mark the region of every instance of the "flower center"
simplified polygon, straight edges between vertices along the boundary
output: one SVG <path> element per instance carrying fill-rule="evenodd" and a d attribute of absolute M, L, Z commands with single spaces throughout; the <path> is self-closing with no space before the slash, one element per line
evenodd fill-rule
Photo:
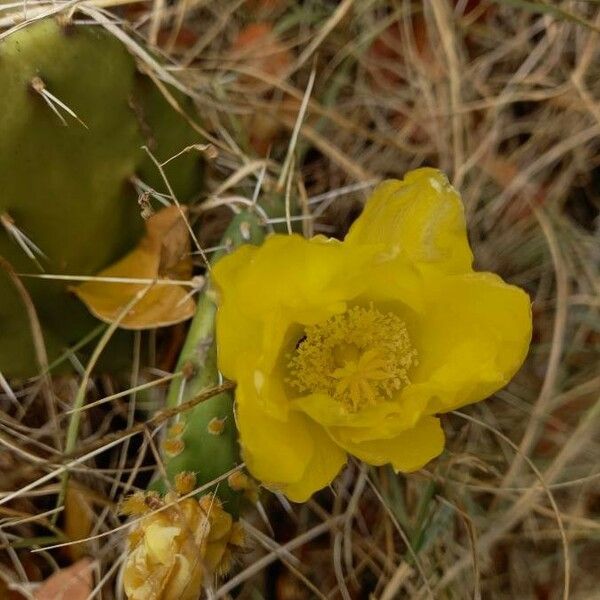
<path fill-rule="evenodd" d="M 409 383 L 408 373 L 411 367 L 417 363 L 417 352 L 413 347 L 407 331 L 405 322 L 393 313 L 382 313 L 371 306 L 367 308 L 353 307 L 343 314 L 334 316 L 322 323 L 305 327 L 305 336 L 300 341 L 288 361 L 289 377 L 288 382 L 301 393 L 326 393 L 344 405 L 349 411 L 354 412 L 368 405 L 391 399 L 394 393 Z"/>

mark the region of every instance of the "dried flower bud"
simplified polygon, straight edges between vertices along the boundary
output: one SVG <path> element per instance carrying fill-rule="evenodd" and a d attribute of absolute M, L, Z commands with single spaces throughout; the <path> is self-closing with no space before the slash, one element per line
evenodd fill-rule
<path fill-rule="evenodd" d="M 227 572 L 231 566 L 234 550 L 244 545 L 243 532 L 214 496 L 205 496 L 198 500 L 191 498 L 180 500 L 177 493 L 171 492 L 163 499 L 167 504 L 174 503 L 159 512 L 143 515 L 129 535 L 129 554 L 125 565 L 124 578 L 125 593 L 130 600 L 198 600 L 205 577 L 218 576 Z"/>

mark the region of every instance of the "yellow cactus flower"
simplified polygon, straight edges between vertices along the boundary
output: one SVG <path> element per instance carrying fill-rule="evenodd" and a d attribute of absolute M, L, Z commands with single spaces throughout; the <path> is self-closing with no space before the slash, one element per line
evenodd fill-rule
<path fill-rule="evenodd" d="M 174 491 L 165 496 L 164 502 L 155 494 L 135 494 L 123 503 L 122 511 L 130 514 L 143 515 L 129 535 L 129 551 L 125 565 L 123 578 L 126 595 L 131 600 L 197 600 L 201 593 L 203 583 L 207 576 L 219 576 L 228 572 L 232 564 L 232 551 L 244 545 L 244 537 L 240 527 L 224 509 L 216 497 L 208 495 L 197 500 L 193 498 L 180 499 Z M 150 512 L 161 508 L 160 512 Z"/>
<path fill-rule="evenodd" d="M 409 472 L 420 468 L 443 451 L 444 435 L 437 415 L 483 399 L 506 384 L 524 361 L 531 337 L 531 309 L 528 294 L 491 273 L 473 271 L 462 203 L 459 195 L 439 170 L 424 168 L 408 173 L 404 180 L 385 181 L 377 187 L 343 242 L 318 236 L 308 240 L 296 235 L 271 235 L 261 247 L 244 246 L 219 261 L 212 273 L 219 295 L 217 338 L 220 370 L 236 383 L 236 415 L 243 457 L 251 474 L 269 487 L 284 493 L 293 501 L 303 501 L 333 480 L 350 454 L 372 465 L 391 464 L 396 471 Z"/>

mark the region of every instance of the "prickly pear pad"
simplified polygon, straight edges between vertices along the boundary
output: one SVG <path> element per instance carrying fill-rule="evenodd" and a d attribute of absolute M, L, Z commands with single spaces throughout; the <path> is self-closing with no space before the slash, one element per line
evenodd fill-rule
<path fill-rule="evenodd" d="M 144 228 L 131 178 L 136 172 L 149 181 L 148 157 L 141 147 L 146 143 L 162 161 L 199 139 L 183 118 L 176 114 L 154 86 L 137 72 L 134 59 L 120 42 L 99 28 L 74 25 L 63 27 L 50 18 L 27 27 L 0 41 L 0 215 L 40 249 L 31 251 L 45 272 L 64 275 L 92 275 L 121 256 L 136 243 Z M 95 325 L 83 306 L 66 292 L 66 283 L 28 279 L 27 284 L 43 327 L 50 358 L 61 348 L 77 341 Z M 29 325 L 23 305 L 4 273 L 0 273 L 0 367 L 5 375 L 30 375 L 36 371 Z M 173 188 L 183 201 L 200 186 L 201 174 L 195 157 L 187 155 L 171 163 L 173 170 L 166 170 Z M 40 270 L 6 227 L 0 227 L 0 252 L 18 272 L 33 273 Z M 149 184 L 160 186 L 158 172 Z M 73 118 L 60 102 L 77 116 Z"/>

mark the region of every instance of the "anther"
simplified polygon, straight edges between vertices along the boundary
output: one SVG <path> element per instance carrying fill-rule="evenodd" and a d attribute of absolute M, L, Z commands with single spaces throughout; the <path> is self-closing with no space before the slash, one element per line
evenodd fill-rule
<path fill-rule="evenodd" d="M 353 307 L 343 314 L 334 316 L 324 322 L 306 327 L 304 337 L 300 339 L 290 357 L 288 364 L 290 375 L 287 382 L 301 393 L 324 393 L 339 401 L 347 410 L 356 411 L 365 406 L 392 399 L 395 393 L 410 382 L 408 375 L 410 368 L 416 364 L 417 352 L 413 347 L 404 321 L 394 313 L 383 313 L 370 306 L 369 308 Z"/>

